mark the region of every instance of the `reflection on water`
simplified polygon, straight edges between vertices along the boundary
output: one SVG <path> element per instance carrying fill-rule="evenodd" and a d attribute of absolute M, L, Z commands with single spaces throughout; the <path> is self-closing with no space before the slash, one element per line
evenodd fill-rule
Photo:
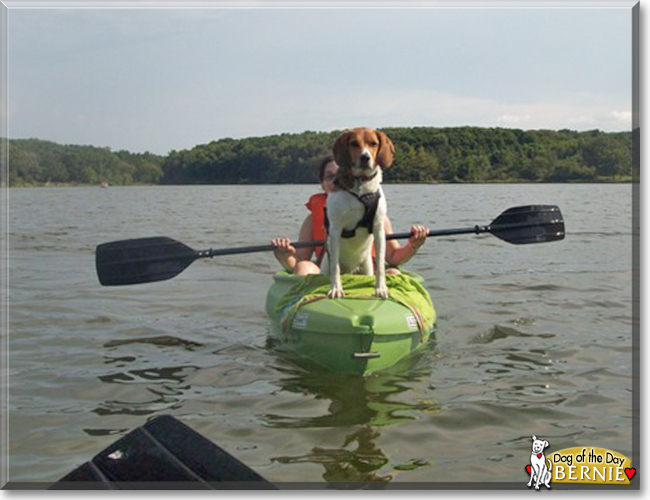
<path fill-rule="evenodd" d="M 415 420 L 422 414 L 435 414 L 444 410 L 438 402 L 414 398 L 408 394 L 414 386 L 430 378 L 435 354 L 434 335 L 428 344 L 390 370 L 367 377 L 339 376 L 273 348 L 273 337 L 269 334 L 266 345 L 277 358 L 272 368 L 283 375 L 274 380 L 275 392 L 291 394 L 326 402 L 325 411 L 318 414 L 296 416 L 294 406 L 289 405 L 286 412 L 263 412 L 257 416 L 265 427 L 280 430 L 319 428 L 340 428 L 349 429 L 338 447 L 314 446 L 309 453 L 296 455 L 276 455 L 269 457 L 270 462 L 284 465 L 315 464 L 323 468 L 322 480 L 336 482 L 336 488 L 345 488 L 347 483 L 374 482 L 378 485 L 392 480 L 396 473 L 429 466 L 430 462 L 423 458 L 410 459 L 402 463 L 391 463 L 390 458 L 380 447 L 382 430 L 394 425 Z M 118 389 L 108 391 L 112 398 L 101 401 L 92 411 L 102 417 L 124 415 L 145 417 L 180 411 L 191 397 L 201 392 L 201 373 L 205 367 L 189 363 L 170 366 L 149 366 L 153 350 L 163 350 L 171 358 L 192 358 L 203 351 L 211 350 L 212 346 L 172 336 L 154 336 L 104 341 L 104 363 L 111 371 L 97 378 L 101 383 Z M 232 347 L 212 351 L 213 356 L 228 355 L 230 363 L 219 363 L 219 385 L 226 387 L 252 381 L 246 369 L 246 359 L 250 359 L 251 349 Z M 123 434 L 129 429 L 88 428 L 84 431 L 91 436 Z"/>
<path fill-rule="evenodd" d="M 178 346 L 190 350 L 197 348 L 202 347 L 202 344 L 171 336 L 159 336 L 157 337 L 136 338 L 128 339 L 120 339 L 109 341 L 104 344 L 104 347 L 108 348 L 121 346 L 131 344 L 139 344 L 137 343 L 148 344 L 163 347 L 171 347 Z"/>
<path fill-rule="evenodd" d="M 484 332 L 477 335 L 470 340 L 471 343 L 480 344 L 488 344 L 496 341 L 514 337 L 520 337 L 524 338 L 531 337 L 538 337 L 542 339 L 549 339 L 555 337 L 555 334 L 543 334 L 545 333 L 531 334 L 508 326 L 496 325 L 487 332 Z M 519 320 L 515 320 L 515 324 L 520 325 L 525 325 L 530 326 L 535 324 L 534 320 Z"/>
<path fill-rule="evenodd" d="M 133 346 L 138 345 L 165 349 L 176 355 L 178 351 L 190 353 L 205 346 L 199 343 L 172 336 L 155 336 L 124 339 L 116 339 L 105 342 L 103 347 L 107 350 L 104 356 L 104 363 L 113 369 L 120 368 L 107 374 L 98 376 L 98 380 L 105 384 L 114 384 L 126 386 L 126 390 L 118 392 L 126 397 L 122 400 L 112 399 L 101 402 L 92 411 L 100 416 L 125 415 L 149 416 L 162 411 L 170 411 L 182 406 L 183 397 L 190 387 L 187 382 L 190 377 L 200 370 L 200 366 L 188 365 L 140 368 L 144 364 L 148 364 L 149 357 L 143 354 L 133 355 Z M 93 436 L 101 433 L 112 434 L 115 430 L 106 430 L 88 429 L 87 432 Z M 136 390 L 129 390 L 130 386 Z"/>
<path fill-rule="evenodd" d="M 298 428 L 335 427 L 357 425 L 385 426 L 414 419 L 410 411 L 435 411 L 440 410 L 436 403 L 424 402 L 417 404 L 401 402 L 396 396 L 409 391 L 414 381 L 426 380 L 431 372 L 431 366 L 424 366 L 419 362 L 432 351 L 432 342 L 391 369 L 368 377 L 340 376 L 313 365 L 309 365 L 303 361 L 292 358 L 293 361 L 308 368 L 301 370 L 295 370 L 294 375 L 278 381 L 284 391 L 310 396 L 329 401 L 327 414 L 317 416 L 297 417 L 292 415 L 264 414 L 263 419 L 267 426 L 279 428 Z"/>
<path fill-rule="evenodd" d="M 414 403 L 404 401 L 414 382 L 425 380 L 431 375 L 431 364 L 423 363 L 423 359 L 430 359 L 434 346 L 431 340 L 426 346 L 391 369 L 368 377 L 339 376 L 302 360 L 290 358 L 299 365 L 294 370 L 286 370 L 290 376 L 277 381 L 283 391 L 317 398 L 328 402 L 326 414 L 314 416 L 281 415 L 274 413 L 265 413 L 262 418 L 266 426 L 283 429 L 343 427 L 353 429 L 338 448 L 313 447 L 310 453 L 296 456 L 274 456 L 272 461 L 284 464 L 312 463 L 321 465 L 324 469 L 322 480 L 336 483 L 336 488 L 365 488 L 369 485 L 348 485 L 344 483 L 377 482 L 376 487 L 393 479 L 393 474 L 379 472 L 391 460 L 379 447 L 382 429 L 392 425 L 417 419 L 420 412 L 433 414 L 443 411 L 442 406 L 433 401 L 418 400 Z M 405 463 L 391 466 L 397 471 L 405 471 L 430 465 L 429 461 L 415 459 Z"/>
<path fill-rule="evenodd" d="M 421 467 L 427 467 L 432 465 L 429 461 L 421 459 L 412 459 L 402 464 L 393 465 L 387 472 L 381 471 L 390 463 L 390 459 L 377 445 L 381 433 L 370 425 L 364 425 L 347 435 L 340 448 L 330 448 L 314 447 L 309 454 L 292 457 L 273 457 L 273 461 L 284 464 L 312 463 L 321 465 L 324 469 L 322 480 L 333 483 L 329 489 L 382 489 L 382 483 L 391 482 L 399 471 L 412 471 Z"/>
<path fill-rule="evenodd" d="M 333 449 L 314 447 L 310 454 L 294 457 L 276 457 L 271 460 L 284 464 L 295 464 L 307 462 L 322 465 L 325 470 L 323 474 L 323 480 L 337 483 L 336 488 L 346 489 L 346 482 L 356 483 L 361 482 L 389 482 L 393 477 L 387 474 L 383 475 L 377 473 L 389 460 L 375 443 L 381 434 L 370 426 L 363 426 L 347 436 L 341 448 Z"/>

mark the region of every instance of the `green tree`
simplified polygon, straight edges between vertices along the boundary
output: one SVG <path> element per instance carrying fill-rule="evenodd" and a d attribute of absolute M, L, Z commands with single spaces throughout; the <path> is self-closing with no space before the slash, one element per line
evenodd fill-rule
<path fill-rule="evenodd" d="M 599 134 L 587 141 L 584 145 L 582 153 L 583 162 L 586 166 L 593 167 L 597 175 L 609 177 L 619 176 L 631 173 L 631 141 L 628 148 L 628 145 L 616 140 L 614 136 L 603 134 Z"/>

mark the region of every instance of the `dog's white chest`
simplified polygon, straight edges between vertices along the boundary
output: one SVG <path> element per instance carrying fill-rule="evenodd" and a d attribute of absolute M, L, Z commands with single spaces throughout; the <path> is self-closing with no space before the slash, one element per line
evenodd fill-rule
<path fill-rule="evenodd" d="M 365 208 L 362 202 L 349 193 L 342 191 L 337 191 L 328 195 L 327 207 L 330 224 L 335 221 L 336 225 L 340 225 L 344 229 L 349 230 L 353 229 L 356 225 L 363 217 L 365 213 Z"/>
<path fill-rule="evenodd" d="M 328 195 L 327 207 L 330 231 L 336 232 L 340 235 L 344 230 L 348 231 L 356 229 L 353 237 L 342 237 L 338 238 L 339 246 L 339 263 L 343 273 L 357 272 L 366 262 L 373 246 L 373 227 L 356 226 L 364 218 L 366 211 L 364 204 L 355 196 L 345 191 L 337 191 Z M 386 204 L 381 191 L 374 220 L 383 224 L 386 212 Z"/>

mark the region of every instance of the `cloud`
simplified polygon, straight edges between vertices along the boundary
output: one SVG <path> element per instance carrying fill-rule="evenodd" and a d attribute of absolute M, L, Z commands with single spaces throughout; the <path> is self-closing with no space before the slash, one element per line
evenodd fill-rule
<path fill-rule="evenodd" d="M 513 126 L 522 124 L 530 121 L 532 117 L 529 115 L 521 115 L 507 114 L 503 114 L 498 117 L 497 121 L 502 124 L 506 126 Z"/>
<path fill-rule="evenodd" d="M 612 115 L 615 119 L 617 121 L 624 123 L 630 124 L 632 120 L 632 112 L 629 110 L 622 111 L 614 110 L 613 112 L 612 110 Z"/>
<path fill-rule="evenodd" d="M 337 116 L 339 124 L 342 118 L 347 117 L 353 124 L 364 123 L 377 126 L 434 126 L 438 127 L 455 126 L 512 127 L 530 129 L 552 129 L 575 128 L 581 130 L 597 128 L 613 131 L 631 130 L 631 113 L 618 103 L 609 102 L 602 96 L 595 96 L 591 99 L 578 98 L 574 99 L 559 98 L 555 100 L 547 99 L 522 103 L 516 103 L 495 99 L 484 99 L 428 90 L 409 92 L 385 90 L 345 96 L 344 100 L 321 99 L 311 104 L 322 111 L 323 116 Z M 612 113 L 611 108 L 622 110 Z"/>

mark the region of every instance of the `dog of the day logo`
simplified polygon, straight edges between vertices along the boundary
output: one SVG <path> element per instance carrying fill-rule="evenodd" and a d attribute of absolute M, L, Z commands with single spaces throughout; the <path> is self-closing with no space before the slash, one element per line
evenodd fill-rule
<path fill-rule="evenodd" d="M 548 441 L 540 439 L 533 435 L 530 462 L 525 468 L 530 477 L 527 487 L 539 490 L 542 485 L 551 490 L 551 483 L 580 484 L 608 484 L 629 485 L 631 480 L 636 474 L 636 469 L 631 467 L 631 460 L 618 452 L 598 447 L 577 447 L 560 450 L 552 453 L 545 449 L 549 447 Z"/>
<path fill-rule="evenodd" d="M 532 437 L 532 449 L 530 461 L 530 464 L 526 466 L 526 469 L 530 475 L 530 479 L 527 485 L 528 489 L 534 484 L 535 489 L 539 490 L 541 484 L 550 489 L 550 482 L 552 478 L 552 463 L 545 458 L 544 449 L 549 446 L 548 441 L 538 439 L 534 434 Z"/>

